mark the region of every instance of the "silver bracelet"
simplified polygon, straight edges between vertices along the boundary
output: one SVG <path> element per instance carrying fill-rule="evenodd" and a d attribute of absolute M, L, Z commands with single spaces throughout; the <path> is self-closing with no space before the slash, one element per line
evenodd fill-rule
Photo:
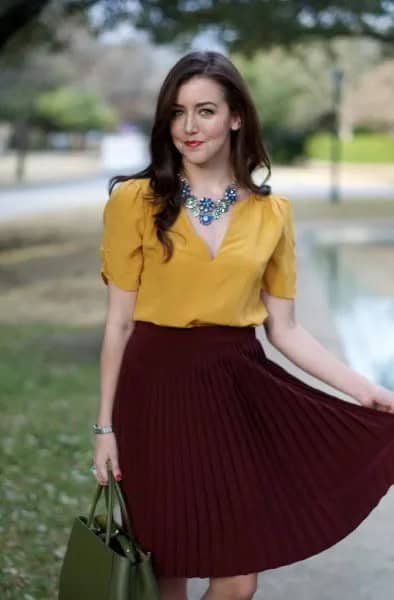
<path fill-rule="evenodd" d="M 104 426 L 100 426 L 96 424 L 93 425 L 93 430 L 95 434 L 113 433 L 112 425 Z"/>

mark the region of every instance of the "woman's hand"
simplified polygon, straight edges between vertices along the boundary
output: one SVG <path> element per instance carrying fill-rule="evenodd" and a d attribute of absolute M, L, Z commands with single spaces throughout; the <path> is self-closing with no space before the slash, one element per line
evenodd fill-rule
<path fill-rule="evenodd" d="M 361 405 L 370 408 L 372 408 L 386 412 L 394 413 L 394 393 L 388 389 L 376 384 L 371 384 L 370 386 L 366 386 L 364 390 L 355 398 Z"/>
<path fill-rule="evenodd" d="M 94 474 L 98 482 L 102 485 L 108 485 L 108 468 L 107 463 L 110 462 L 110 467 L 115 478 L 118 482 L 122 477 L 118 461 L 118 453 L 115 433 L 95 434 L 96 440 L 95 444 L 94 463 L 97 470 Z"/>

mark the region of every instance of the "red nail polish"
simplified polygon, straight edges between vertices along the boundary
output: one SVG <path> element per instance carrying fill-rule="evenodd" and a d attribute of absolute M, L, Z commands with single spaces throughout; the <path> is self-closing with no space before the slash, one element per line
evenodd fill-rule
<path fill-rule="evenodd" d="M 117 474 L 116 476 L 116 480 L 118 481 L 122 479 L 122 478 L 121 474 Z"/>

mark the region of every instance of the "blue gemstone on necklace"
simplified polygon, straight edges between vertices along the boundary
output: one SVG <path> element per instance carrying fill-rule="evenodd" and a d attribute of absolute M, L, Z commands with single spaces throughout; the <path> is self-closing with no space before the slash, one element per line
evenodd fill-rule
<path fill-rule="evenodd" d="M 212 200 L 210 198 L 204 197 L 200 200 L 200 205 L 202 209 L 212 209 L 214 204 Z"/>
<path fill-rule="evenodd" d="M 214 219 L 213 215 L 211 213 L 207 213 L 199 216 L 199 220 L 201 224 L 205 225 L 209 225 Z"/>

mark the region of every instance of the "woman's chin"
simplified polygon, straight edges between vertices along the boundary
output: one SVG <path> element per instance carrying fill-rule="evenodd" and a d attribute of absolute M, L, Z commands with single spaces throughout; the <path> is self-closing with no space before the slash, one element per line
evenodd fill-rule
<path fill-rule="evenodd" d="M 190 164 L 202 166 L 206 164 L 209 164 L 213 158 L 212 156 L 202 156 L 196 157 L 198 156 L 183 155 L 183 157 L 184 161 Z"/>

